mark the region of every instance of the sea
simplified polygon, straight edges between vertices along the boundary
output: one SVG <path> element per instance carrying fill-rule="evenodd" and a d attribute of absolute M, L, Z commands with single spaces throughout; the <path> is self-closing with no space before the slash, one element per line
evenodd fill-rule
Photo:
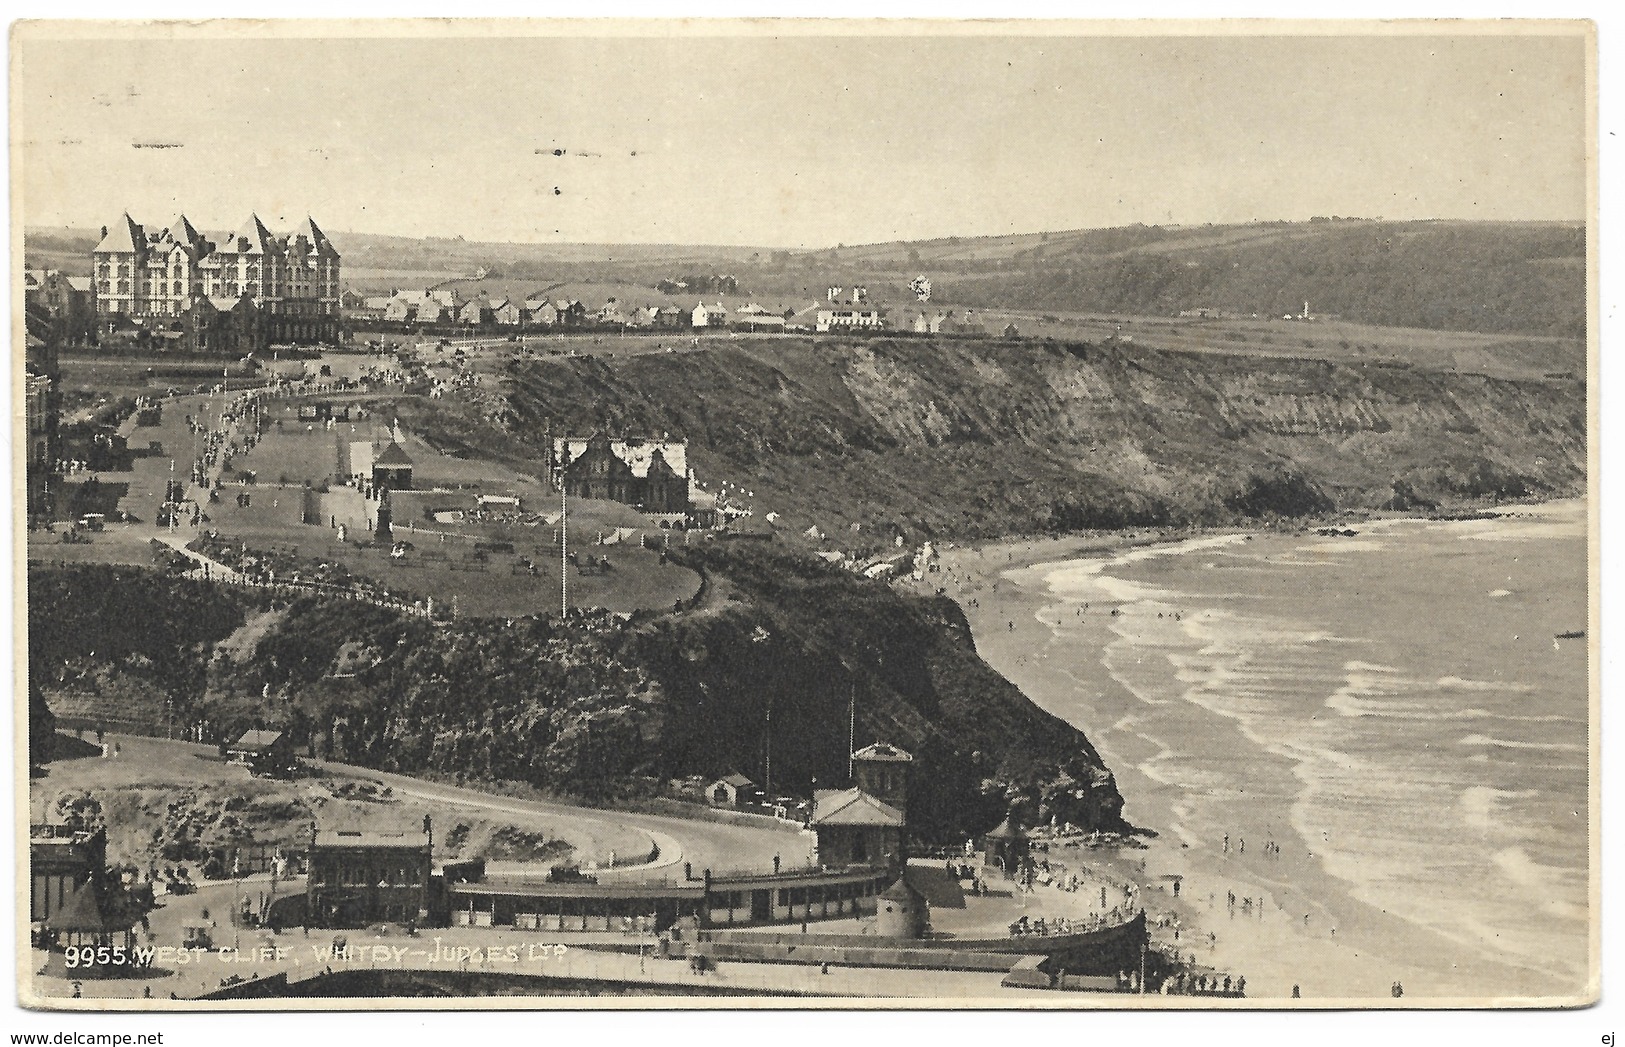
<path fill-rule="evenodd" d="M 1303 899 L 1280 903 L 1304 918 L 1375 927 L 1367 948 L 1403 951 L 1407 962 L 1457 975 L 1439 979 L 1435 992 L 1495 997 L 1582 993 L 1589 974 L 1590 936 L 1588 568 L 1585 505 L 1563 502 L 1507 510 L 1490 519 L 1362 521 L 1324 533 L 1217 534 L 1007 572 L 1004 577 L 1040 598 L 1038 618 L 1051 631 L 1044 658 L 1081 682 L 1070 696 L 1050 699 L 1051 710 L 1085 728 L 1110 767 L 1132 766 L 1120 779 L 1130 820 L 1141 819 L 1189 849 L 1228 857 L 1247 844 L 1299 863 Z M 1382 932 L 1397 919 L 1409 934 Z"/>

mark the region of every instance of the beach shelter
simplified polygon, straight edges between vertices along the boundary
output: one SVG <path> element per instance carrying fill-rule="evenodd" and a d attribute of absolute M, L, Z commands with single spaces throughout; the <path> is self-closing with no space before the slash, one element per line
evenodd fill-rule
<path fill-rule="evenodd" d="M 93 882 L 86 881 L 70 896 L 59 910 L 45 920 L 45 930 L 57 936 L 62 945 L 111 944 L 112 935 L 122 935 L 122 943 L 127 949 L 133 946 L 133 920 L 119 918 L 105 909 Z"/>
<path fill-rule="evenodd" d="M 983 866 L 998 866 L 1006 878 L 1014 878 L 1027 857 L 1028 849 L 1026 836 L 1013 823 L 1013 816 L 1007 816 L 1000 824 L 982 837 Z"/>

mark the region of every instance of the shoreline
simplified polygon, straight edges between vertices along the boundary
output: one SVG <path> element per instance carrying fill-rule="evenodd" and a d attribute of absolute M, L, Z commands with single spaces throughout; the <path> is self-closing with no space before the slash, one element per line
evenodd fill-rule
<path fill-rule="evenodd" d="M 1128 822 L 1146 832 L 1143 848 L 1077 849 L 1069 857 L 1139 883 L 1149 915 L 1168 917 L 1168 926 L 1154 930 L 1154 940 L 1200 966 L 1247 976 L 1251 998 L 1287 999 L 1298 985 L 1304 999 L 1351 999 L 1369 1006 L 1380 1000 L 1477 998 L 1473 983 L 1490 974 L 1503 984 L 1528 982 L 1529 971 L 1477 957 L 1439 933 L 1361 901 L 1301 843 L 1286 810 L 1258 811 L 1268 798 L 1239 800 L 1235 847 L 1197 838 L 1181 826 L 1180 803 L 1190 790 L 1151 778 L 1142 765 L 1180 747 L 1180 737 L 1165 740 L 1122 729 L 1145 706 L 1101 665 L 1074 658 L 1049 659 L 1049 647 L 1059 639 L 1053 610 L 1066 601 L 1009 575 L 1046 566 L 1205 539 L 1242 541 L 1261 536 L 1311 536 L 1317 528 L 1355 523 L 1353 515 L 1265 528 L 1176 528 L 1009 539 L 943 550 L 941 575 L 928 576 L 961 606 L 981 656 L 1043 709 L 1084 731 L 1117 782 Z M 1358 519 L 1369 526 L 1393 521 L 1448 522 L 1541 513 L 1572 498 L 1496 507 L 1492 510 L 1446 514 L 1365 514 Z M 1115 635 L 1085 617 L 1067 621 L 1070 644 L 1098 644 L 1102 652 Z M 1235 731 L 1233 723 L 1193 707 L 1188 716 L 1191 732 Z M 1278 775 L 1290 773 L 1290 763 L 1238 735 L 1236 743 Z M 1394 999 L 1389 990 L 1396 980 L 1405 987 L 1405 997 Z M 1253 847 L 1241 854 L 1242 834 L 1253 836 Z M 1183 889 L 1175 900 L 1170 886 L 1177 877 Z M 1272 840 L 1285 845 L 1267 850 L 1260 844 Z"/>

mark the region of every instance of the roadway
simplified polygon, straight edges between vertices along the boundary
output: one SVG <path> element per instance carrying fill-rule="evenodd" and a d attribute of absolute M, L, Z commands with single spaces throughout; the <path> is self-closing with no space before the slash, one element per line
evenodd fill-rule
<path fill-rule="evenodd" d="M 772 869 L 775 855 L 786 869 L 810 864 L 813 858 L 814 836 L 763 816 L 760 827 L 662 815 L 584 807 L 560 802 L 515 798 L 342 763 L 313 761 L 314 765 L 328 773 L 388 785 L 395 793 L 438 804 L 496 814 L 544 816 L 560 825 L 560 834 L 569 839 L 572 823 L 590 836 L 594 822 L 635 829 L 645 834 L 659 852 L 654 862 L 596 870 L 600 880 L 618 880 L 682 878 L 684 862 L 690 864 L 696 877 L 704 870 Z"/>

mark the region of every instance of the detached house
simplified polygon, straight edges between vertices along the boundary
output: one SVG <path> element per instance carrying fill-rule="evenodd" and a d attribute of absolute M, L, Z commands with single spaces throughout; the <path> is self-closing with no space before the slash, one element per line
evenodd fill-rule
<path fill-rule="evenodd" d="M 526 321 L 526 311 L 523 303 L 518 303 L 509 298 L 504 298 L 501 302 L 492 306 L 492 317 L 496 323 L 509 326 L 517 326 Z"/>
<path fill-rule="evenodd" d="M 550 301 L 544 300 L 529 300 L 524 303 L 526 319 L 528 323 L 536 326 L 551 327 L 557 324 L 559 317 L 559 311 Z"/>
<path fill-rule="evenodd" d="M 477 325 L 489 322 L 492 315 L 492 308 L 488 299 L 483 295 L 479 295 L 466 302 L 457 310 L 456 318 L 460 323 Z"/>
<path fill-rule="evenodd" d="M 589 439 L 554 438 L 554 456 L 566 493 L 573 497 L 613 500 L 638 507 L 649 513 L 686 513 L 690 503 L 690 478 L 687 471 L 685 442 L 665 440 L 612 440 L 600 433 Z"/>
<path fill-rule="evenodd" d="M 719 301 L 715 306 L 707 306 L 703 303 L 696 305 L 691 315 L 691 326 L 697 329 L 727 326 L 728 312 Z"/>

